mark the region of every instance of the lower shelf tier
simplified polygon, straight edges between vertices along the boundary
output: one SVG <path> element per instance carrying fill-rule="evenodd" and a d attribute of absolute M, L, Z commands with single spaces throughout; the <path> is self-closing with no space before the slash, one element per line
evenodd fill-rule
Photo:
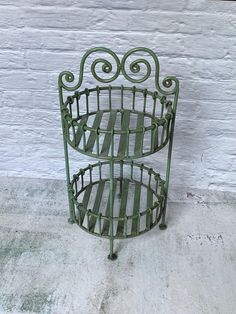
<path fill-rule="evenodd" d="M 114 161 L 111 170 L 109 161 L 95 163 L 81 170 L 74 176 L 70 186 L 71 198 L 74 206 L 74 221 L 83 229 L 92 234 L 107 238 L 125 238 L 137 236 L 153 228 L 160 220 L 163 212 L 165 197 L 165 182 L 161 179 L 159 174 L 142 164 L 126 161 Z M 110 170 L 113 174 L 111 183 L 110 179 Z"/>

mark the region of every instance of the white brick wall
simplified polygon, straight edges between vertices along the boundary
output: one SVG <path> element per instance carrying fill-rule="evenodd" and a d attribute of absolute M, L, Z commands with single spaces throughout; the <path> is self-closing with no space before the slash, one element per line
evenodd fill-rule
<path fill-rule="evenodd" d="M 176 128 L 171 178 L 172 185 L 182 185 L 187 188 L 194 187 L 236 191 L 236 3 L 216 0 L 178 0 L 174 1 L 168 0 L 79 0 L 0 0 L 0 99 L 1 113 L 0 117 L 1 143 L 0 175 L 35 177 L 65 178 L 63 152 L 57 90 L 57 78 L 59 71 L 67 69 L 76 69 L 82 55 L 90 46 L 102 46 L 111 47 L 118 53 L 123 53 L 134 46 L 145 46 L 154 50 L 159 56 L 162 76 L 168 74 L 175 75 L 180 78 L 181 86 Z M 157 169 L 158 163 L 158 155 L 144 159 L 146 163 Z M 88 158 L 77 154 L 72 154 L 78 158 L 78 169 L 88 163 Z"/>

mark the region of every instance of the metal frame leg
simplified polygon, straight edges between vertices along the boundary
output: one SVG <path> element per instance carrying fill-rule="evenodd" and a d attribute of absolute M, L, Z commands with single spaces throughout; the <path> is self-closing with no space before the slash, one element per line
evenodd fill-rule
<path fill-rule="evenodd" d="M 68 223 L 72 224 L 75 223 L 74 216 L 74 205 L 71 198 L 72 197 L 71 193 L 70 176 L 69 166 L 68 149 L 68 145 L 65 139 L 64 134 L 63 135 L 64 148 L 65 160 L 66 175 L 67 185 L 68 196 L 69 206 L 69 214 Z"/>
<path fill-rule="evenodd" d="M 164 231 L 167 227 L 166 220 L 166 212 L 167 202 L 169 183 L 170 174 L 171 160 L 172 151 L 173 141 L 174 128 L 175 120 L 175 114 L 174 116 L 171 123 L 170 136 L 170 140 L 168 150 L 167 164 L 166 173 L 165 192 L 165 197 L 163 209 L 163 212 L 160 225 L 159 224 L 159 228 Z"/>

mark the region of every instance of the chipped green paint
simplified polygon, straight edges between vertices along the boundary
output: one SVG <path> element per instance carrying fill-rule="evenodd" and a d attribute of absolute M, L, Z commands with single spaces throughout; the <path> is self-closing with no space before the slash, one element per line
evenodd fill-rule
<path fill-rule="evenodd" d="M 64 145 L 66 171 L 70 216 L 68 220 L 71 224 L 75 222 L 88 233 L 110 239 L 110 250 L 109 259 L 115 259 L 116 255 L 113 251 L 113 239 L 133 237 L 148 231 L 161 221 L 159 226 L 162 230 L 166 228 L 165 218 L 169 181 L 175 119 L 179 90 L 179 83 L 177 77 L 167 76 L 160 85 L 159 72 L 160 68 L 158 58 L 152 50 L 140 47 L 129 50 L 121 60 L 111 49 L 99 47 L 88 50 L 82 57 L 78 79 L 69 71 L 64 71 L 60 73 L 58 80 L 59 95 Z M 134 159 L 144 157 L 159 151 L 166 146 L 168 147 L 166 174 L 165 180 L 160 179 L 160 174 L 142 164 L 134 163 Z M 105 160 L 94 164 L 82 169 L 71 178 L 68 149 L 68 144 L 74 149 L 85 155 Z M 89 87 L 81 88 L 84 78 L 84 72 L 87 59 L 98 52 L 102 55 L 91 63 L 91 74 L 95 80 L 106 85 Z M 126 189 L 129 191 L 135 185 L 132 214 L 127 210 L 128 198 Z M 106 210 L 100 207 L 101 200 L 106 186 L 109 182 L 109 196 Z M 107 85 L 115 81 L 119 76 L 123 76 L 123 80 L 137 85 L 130 86 L 120 85 Z M 141 209 L 140 198 L 142 189 L 146 189 L 147 200 L 145 209 Z M 150 91 L 142 84 L 153 78 L 156 90 Z M 118 214 L 114 212 L 117 188 L 119 189 L 120 207 Z M 137 58 L 133 60 L 134 55 L 146 54 L 148 58 Z M 90 204 L 95 192 L 94 207 Z M 120 100 L 117 108 L 117 95 L 119 95 Z M 96 69 L 101 65 L 102 78 L 101 73 Z M 131 62 L 127 68 L 129 58 L 132 58 Z M 131 125 L 136 118 L 136 126 Z M 105 167 L 109 168 L 107 176 Z M 140 74 L 143 67 L 145 73 Z M 94 193 L 94 186 L 98 187 Z M 93 118 L 93 123 L 88 122 Z M 105 60 L 104 55 L 109 56 Z M 154 68 L 150 63 L 150 57 Z M 116 172 L 121 173 L 117 177 Z M 148 178 L 146 183 L 144 176 Z M 139 178 L 135 177 L 138 172 Z"/>

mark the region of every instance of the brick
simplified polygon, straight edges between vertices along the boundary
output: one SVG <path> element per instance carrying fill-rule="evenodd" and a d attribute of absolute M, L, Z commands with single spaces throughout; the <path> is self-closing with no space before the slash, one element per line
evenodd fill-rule
<path fill-rule="evenodd" d="M 179 103 L 177 108 L 179 117 L 184 120 L 186 119 L 197 120 L 203 120 L 210 121 L 214 120 L 219 121 L 225 120 L 230 121 L 236 121 L 236 106 L 234 106 L 235 101 L 223 100 L 208 100 L 208 101 L 196 99 L 188 100 L 190 99 L 183 99 L 181 94 Z M 232 126 L 233 128 L 233 123 Z"/>
<path fill-rule="evenodd" d="M 37 90 L 48 90 L 52 84 L 53 80 L 51 75 L 50 77 L 47 73 L 35 73 L 24 71 L 5 71 L 1 70 L 0 73 L 0 90 L 32 90 L 30 89 Z M 55 78 L 56 80 L 56 76 L 55 74 Z"/>
<path fill-rule="evenodd" d="M 145 9 L 147 5 L 145 0 L 121 0 L 117 1 L 109 0 L 79 0 L 81 1 L 73 0 L 56 0 L 54 1 L 53 2 L 53 6 L 60 7 L 65 7 L 86 8 L 90 8 L 88 9 L 96 8 L 115 9 L 113 8 L 124 9 Z M 13 0 L 8 0 L 10 1 L 1 2 L 1 5 L 9 5 L 18 6 L 20 7 L 25 5 L 30 6 L 37 6 L 52 7 L 52 2 L 49 0 L 18 0 L 17 2 Z"/>
<path fill-rule="evenodd" d="M 176 11 L 182 11 L 185 7 L 187 4 L 187 0 L 182 0 L 174 1 L 174 2 L 170 0 L 163 1 L 148 0 L 148 8 L 153 10 L 154 9 L 159 10 Z"/>
<path fill-rule="evenodd" d="M 3 69 L 25 69 L 26 67 L 26 63 L 24 57 L 24 53 L 23 53 L 19 51 L 0 51 L 0 68 Z"/>
<path fill-rule="evenodd" d="M 218 1 L 198 0 L 199 1 L 192 0 L 188 0 L 185 8 L 186 10 L 195 11 L 207 12 L 214 13 L 219 13 L 219 15 L 224 13 L 228 14 L 227 13 L 235 14 L 236 12 L 236 7 L 234 2 L 232 1 Z"/>
<path fill-rule="evenodd" d="M 23 108 L 27 109 L 32 108 L 36 108 L 41 109 L 58 111 L 57 113 L 59 112 L 58 101 L 58 95 L 57 91 L 48 92 L 35 90 L 31 91 L 27 90 L 23 92 L 18 90 L 8 90 L 10 91 L 6 91 L 2 92 L 2 96 L 1 107 L 11 107 L 15 109 L 16 107 L 19 108 Z"/>
<path fill-rule="evenodd" d="M 235 101 L 236 99 L 236 82 L 234 81 L 222 81 L 222 82 L 210 80 L 186 80 L 185 82 L 181 81 L 182 92 L 182 96 L 183 98 L 192 100 L 194 99 L 203 100 L 210 101 L 208 100 L 212 100 L 219 101 L 217 100 L 226 101 Z"/>

